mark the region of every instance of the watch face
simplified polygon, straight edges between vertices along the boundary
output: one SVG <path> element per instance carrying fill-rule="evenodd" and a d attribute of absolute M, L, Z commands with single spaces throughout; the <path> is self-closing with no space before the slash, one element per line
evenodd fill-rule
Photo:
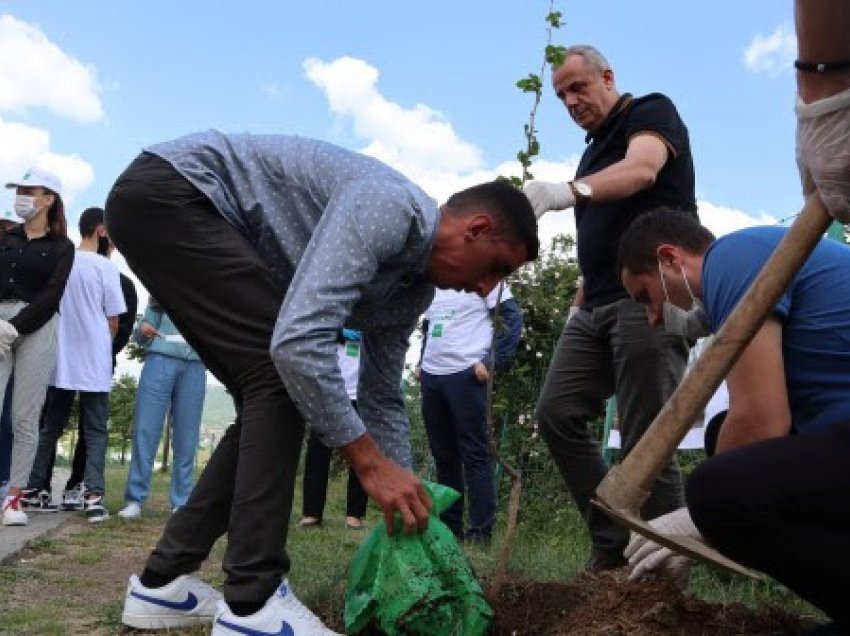
<path fill-rule="evenodd" d="M 575 181 L 574 184 L 577 191 L 581 196 L 586 197 L 590 197 L 592 193 L 591 187 L 586 183 L 579 181 Z"/>

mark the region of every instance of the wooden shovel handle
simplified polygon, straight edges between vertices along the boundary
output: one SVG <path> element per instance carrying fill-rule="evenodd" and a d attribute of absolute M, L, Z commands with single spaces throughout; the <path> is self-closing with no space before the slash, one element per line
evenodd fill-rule
<path fill-rule="evenodd" d="M 634 448 L 619 466 L 612 469 L 600 484 L 596 492 L 599 499 L 611 508 L 636 512 L 642 507 L 665 463 L 673 454 L 698 415 L 772 310 L 789 283 L 802 266 L 832 221 L 825 209 L 816 191 L 810 191 L 801 212 L 738 304 Z"/>

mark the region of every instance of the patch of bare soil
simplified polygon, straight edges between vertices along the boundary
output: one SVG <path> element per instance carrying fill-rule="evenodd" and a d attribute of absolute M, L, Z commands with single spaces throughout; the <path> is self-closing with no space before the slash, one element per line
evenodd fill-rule
<path fill-rule="evenodd" d="M 488 599 L 496 613 L 489 636 L 518 636 L 522 635 L 551 636 L 577 635 L 588 636 L 606 635 L 615 636 L 702 636 L 721 635 L 774 636 L 795 634 L 801 627 L 799 619 L 775 607 L 757 611 L 740 604 L 714 604 L 683 596 L 672 582 L 659 580 L 628 581 L 623 571 L 613 571 L 600 573 L 584 572 L 568 583 L 544 583 L 513 580 L 504 585 L 498 597 Z"/>

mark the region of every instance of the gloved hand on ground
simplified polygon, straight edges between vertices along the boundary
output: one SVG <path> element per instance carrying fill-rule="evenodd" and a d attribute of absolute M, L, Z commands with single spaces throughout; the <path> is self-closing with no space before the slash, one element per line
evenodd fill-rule
<path fill-rule="evenodd" d="M 633 569 L 629 577 L 631 581 L 648 575 L 659 574 L 673 579 L 679 589 L 683 590 L 687 589 L 691 560 L 639 534 L 633 532 L 629 543 L 624 553 Z M 662 535 L 674 537 L 687 537 L 702 541 L 702 536 L 694 525 L 686 506 L 649 521 L 649 525 Z"/>
<path fill-rule="evenodd" d="M 798 119 L 796 138 L 796 157 L 799 170 L 805 187 L 805 173 L 809 173 L 830 215 L 843 224 L 850 223 L 850 88 L 833 96 L 807 104 L 798 97 L 795 111 Z"/>
<path fill-rule="evenodd" d="M 536 218 L 540 219 L 548 210 L 561 210 L 575 206 L 576 200 L 572 190 L 567 182 L 556 183 L 539 181 L 530 181 L 524 185 L 523 190 L 532 206 Z"/>

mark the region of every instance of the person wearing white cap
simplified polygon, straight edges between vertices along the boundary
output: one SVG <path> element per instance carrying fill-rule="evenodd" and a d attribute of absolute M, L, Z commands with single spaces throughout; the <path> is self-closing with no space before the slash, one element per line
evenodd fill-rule
<path fill-rule="evenodd" d="M 21 508 L 20 496 L 29 476 L 37 446 L 39 418 L 56 355 L 56 324 L 57 312 L 74 259 L 74 245 L 67 237 L 67 226 L 61 194 L 61 182 L 57 176 L 45 170 L 31 169 L 19 181 L 7 183 L 6 188 L 16 188 L 14 210 L 24 223 L 6 231 L 0 231 L 0 406 L 2 408 L 3 392 L 13 371 L 16 379 L 13 392 L 12 416 L 14 436 L 8 493 L 2 502 L 2 525 L 25 525 L 28 517 Z"/>

